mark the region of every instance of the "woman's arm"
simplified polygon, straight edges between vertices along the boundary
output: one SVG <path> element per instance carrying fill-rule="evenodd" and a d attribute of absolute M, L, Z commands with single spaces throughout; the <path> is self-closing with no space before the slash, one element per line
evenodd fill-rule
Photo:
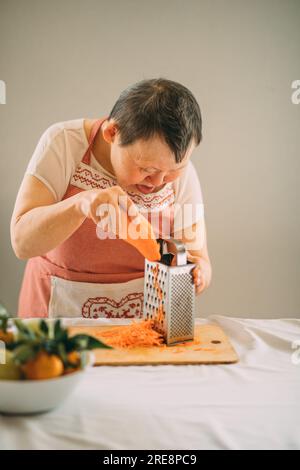
<path fill-rule="evenodd" d="M 125 191 L 117 185 L 104 189 L 94 189 L 81 191 L 75 195 L 56 203 L 54 197 L 44 183 L 34 176 L 26 175 L 21 185 L 17 198 L 11 221 L 11 238 L 12 246 L 17 257 L 21 259 L 26 259 L 36 256 L 45 254 L 63 242 L 73 234 L 83 222 L 86 217 L 94 221 L 96 233 L 96 226 L 102 218 L 106 221 L 106 214 L 111 212 L 111 216 L 115 216 L 116 224 L 114 228 L 116 235 L 122 238 L 127 238 L 127 216 L 135 218 L 138 214 L 138 210 Z M 103 211 L 99 213 L 102 207 Z"/>
<path fill-rule="evenodd" d="M 46 253 L 67 239 L 82 223 L 86 216 L 80 211 L 80 193 L 59 202 L 55 202 L 54 196 L 44 183 L 34 176 L 30 175 L 25 175 L 18 193 L 14 209 L 12 216 L 10 229 L 11 233 L 11 241 L 14 252 L 19 259 L 26 259 Z"/>

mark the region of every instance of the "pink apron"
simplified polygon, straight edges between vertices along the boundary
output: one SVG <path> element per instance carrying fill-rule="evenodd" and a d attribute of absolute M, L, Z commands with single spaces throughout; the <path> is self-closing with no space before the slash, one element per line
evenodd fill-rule
<path fill-rule="evenodd" d="M 143 311 L 144 257 L 132 246 L 122 239 L 98 239 L 96 232 L 96 224 L 90 219 L 86 218 L 80 227 L 65 241 L 44 255 L 31 258 L 27 261 L 19 298 L 18 316 L 23 317 L 36 317 L 131 318 L 142 318 Z M 162 237 L 164 220 L 168 219 L 170 226 L 174 227 L 174 192 L 172 183 L 167 183 L 159 192 L 147 194 L 127 192 L 140 211 L 152 224 L 157 238 Z M 102 124 L 107 118 L 96 120 L 93 126 L 89 138 L 89 145 L 70 182 L 63 199 L 70 197 L 83 190 L 107 188 L 117 184 L 116 180 L 90 167 L 91 150 L 94 140 Z"/>

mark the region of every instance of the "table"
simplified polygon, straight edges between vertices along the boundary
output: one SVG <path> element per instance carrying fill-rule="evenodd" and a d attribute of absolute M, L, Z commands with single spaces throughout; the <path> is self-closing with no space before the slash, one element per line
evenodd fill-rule
<path fill-rule="evenodd" d="M 142 366 L 108 367 L 104 366 L 90 369 L 80 384 L 67 401 L 54 411 L 42 415 L 14 417 L 0 416 L 0 449 L 145 449 L 149 450 L 170 449 L 178 450 L 223 449 L 300 449 L 300 319 L 257 320 L 228 317 L 220 315 L 212 315 L 206 319 L 196 319 L 198 324 L 215 322 L 221 326 L 228 335 L 240 358 L 240 363 L 230 365 Z"/>

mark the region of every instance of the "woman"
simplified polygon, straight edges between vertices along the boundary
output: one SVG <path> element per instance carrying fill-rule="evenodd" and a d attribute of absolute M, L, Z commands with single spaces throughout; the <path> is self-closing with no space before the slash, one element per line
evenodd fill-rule
<path fill-rule="evenodd" d="M 191 239 L 182 228 L 188 229 L 192 235 L 192 250 L 188 250 L 188 260 L 198 263 L 193 272 L 197 295 L 207 288 L 211 280 L 211 266 L 207 249 L 205 225 L 203 216 L 193 215 L 183 223 L 179 222 L 179 209 L 186 205 L 202 204 L 202 196 L 197 174 L 190 160 L 193 149 L 200 144 L 202 124 L 200 109 L 192 93 L 181 84 L 162 78 L 141 81 L 123 91 L 114 106 L 109 116 L 96 120 L 82 119 L 57 123 L 49 127 L 42 136 L 29 163 L 18 194 L 11 222 L 11 240 L 16 257 L 28 260 L 20 293 L 18 315 L 22 317 L 55 317 L 82 316 L 86 318 L 109 317 L 142 317 L 144 258 L 140 252 L 120 235 L 118 226 L 114 227 L 115 237 L 104 237 L 107 226 L 98 231 L 96 225 L 104 221 L 103 213 L 99 216 L 99 207 L 104 204 L 112 205 L 118 215 L 125 214 L 119 204 L 120 198 L 125 199 L 130 221 L 139 212 L 153 224 L 156 238 L 173 236 L 189 243 Z M 165 233 L 165 221 L 169 221 L 169 232 Z"/>

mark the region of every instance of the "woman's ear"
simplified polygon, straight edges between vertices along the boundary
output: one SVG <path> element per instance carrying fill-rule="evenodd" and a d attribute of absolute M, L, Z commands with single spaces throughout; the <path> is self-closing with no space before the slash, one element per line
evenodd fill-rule
<path fill-rule="evenodd" d="M 102 132 L 103 138 L 107 143 L 111 144 L 117 137 L 119 130 L 117 123 L 113 120 L 109 121 L 105 121 L 107 122 L 103 123 Z"/>

